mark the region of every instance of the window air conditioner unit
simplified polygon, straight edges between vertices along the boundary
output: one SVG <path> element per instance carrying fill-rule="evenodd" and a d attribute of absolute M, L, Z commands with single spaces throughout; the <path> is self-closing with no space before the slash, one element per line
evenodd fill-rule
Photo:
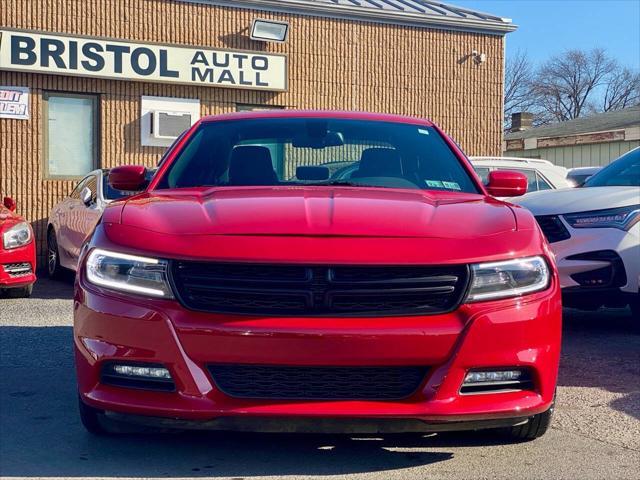
<path fill-rule="evenodd" d="M 172 140 L 178 137 L 181 133 L 190 128 L 192 124 L 191 119 L 191 114 L 184 112 L 177 112 L 156 110 L 151 112 L 151 129 L 150 134 L 153 139 L 168 139 Z"/>

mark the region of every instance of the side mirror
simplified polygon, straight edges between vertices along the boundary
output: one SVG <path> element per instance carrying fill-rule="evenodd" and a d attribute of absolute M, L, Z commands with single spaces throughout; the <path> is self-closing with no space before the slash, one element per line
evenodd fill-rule
<path fill-rule="evenodd" d="M 145 188 L 147 183 L 146 176 L 146 167 L 142 166 L 127 165 L 113 168 L 109 171 L 108 178 L 109 184 L 113 189 L 127 191 L 140 191 Z"/>
<path fill-rule="evenodd" d="M 80 198 L 84 205 L 88 207 L 91 203 L 92 199 L 92 192 L 90 188 L 88 187 L 84 187 L 80 193 Z"/>
<path fill-rule="evenodd" d="M 486 187 L 489 194 L 496 197 L 509 197 L 520 196 L 526 193 L 528 185 L 528 181 L 527 176 L 519 172 L 504 170 L 497 170 L 489 172 L 488 183 Z"/>
<path fill-rule="evenodd" d="M 16 202 L 10 197 L 4 197 L 3 201 L 3 205 L 9 210 L 11 211 L 15 211 L 16 209 Z"/>

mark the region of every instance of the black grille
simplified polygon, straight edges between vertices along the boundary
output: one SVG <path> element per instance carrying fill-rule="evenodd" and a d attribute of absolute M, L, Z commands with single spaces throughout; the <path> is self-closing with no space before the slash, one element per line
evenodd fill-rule
<path fill-rule="evenodd" d="M 460 302 L 465 292 L 469 276 L 467 266 L 428 267 L 404 266 L 373 267 L 363 266 L 307 266 L 222 264 L 206 262 L 173 261 L 171 266 L 172 280 L 179 299 L 184 306 L 194 310 L 224 313 L 270 315 L 340 315 L 344 316 L 433 314 L 453 310 Z"/>
<path fill-rule="evenodd" d="M 32 271 L 31 264 L 26 262 L 24 263 L 12 263 L 4 264 L 3 267 L 4 271 L 11 277 L 14 278 L 26 276 L 31 275 Z"/>
<path fill-rule="evenodd" d="M 627 284 L 627 278 L 624 263 L 618 253 L 612 250 L 597 251 L 587 252 L 570 256 L 565 259 L 570 260 L 581 260 L 609 262 L 609 265 L 601 268 L 588 271 L 571 274 L 571 278 L 583 287 L 592 287 L 596 288 L 609 287 L 619 287 Z"/>
<path fill-rule="evenodd" d="M 238 398 L 291 399 L 327 400 L 332 399 L 357 399 L 384 400 L 406 398 L 418 389 L 428 371 L 427 367 L 306 367 L 292 366 L 224 365 L 217 364 L 207 366 L 217 387 L 227 395 Z"/>
<path fill-rule="evenodd" d="M 571 235 L 558 216 L 554 215 L 550 215 L 546 216 L 537 216 L 535 217 L 540 227 L 549 243 L 557 242 L 568 239 L 572 236 Z"/>

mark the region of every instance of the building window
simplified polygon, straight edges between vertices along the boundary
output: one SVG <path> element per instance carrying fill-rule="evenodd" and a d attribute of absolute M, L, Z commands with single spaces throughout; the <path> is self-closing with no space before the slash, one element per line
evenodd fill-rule
<path fill-rule="evenodd" d="M 44 146 L 45 170 L 47 178 L 75 178 L 83 176 L 98 167 L 98 127 L 97 96 L 54 93 L 44 93 L 44 119 L 45 123 Z"/>

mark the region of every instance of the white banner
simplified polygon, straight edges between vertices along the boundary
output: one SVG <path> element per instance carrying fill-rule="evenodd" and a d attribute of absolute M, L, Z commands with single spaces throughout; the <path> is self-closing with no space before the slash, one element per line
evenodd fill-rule
<path fill-rule="evenodd" d="M 0 118 L 18 119 L 25 120 L 29 120 L 29 88 L 25 87 L 0 86 Z"/>
<path fill-rule="evenodd" d="M 0 33 L 0 70 L 7 70 L 123 80 L 170 83 L 205 86 L 280 91 L 287 90 L 287 59 L 285 55 L 188 47 L 158 44 L 146 44 L 127 41 L 3 29 Z"/>

